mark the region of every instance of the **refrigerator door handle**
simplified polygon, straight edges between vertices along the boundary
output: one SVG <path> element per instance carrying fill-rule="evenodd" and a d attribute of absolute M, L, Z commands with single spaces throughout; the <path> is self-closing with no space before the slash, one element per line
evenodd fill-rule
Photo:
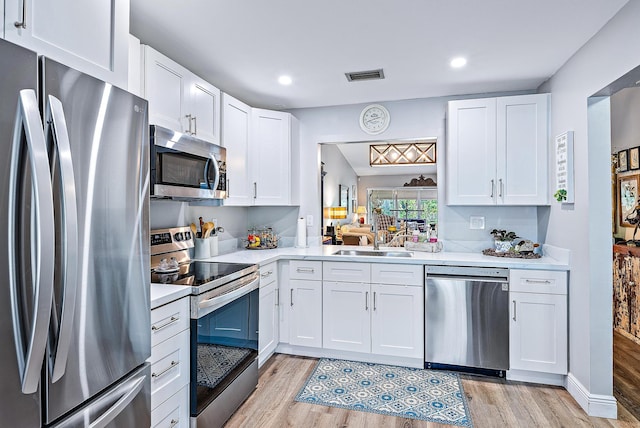
<path fill-rule="evenodd" d="M 20 90 L 13 136 L 10 167 L 10 178 L 8 204 L 8 247 L 9 276 L 14 338 L 16 342 L 18 365 L 20 372 L 23 394 L 31 394 L 37 391 L 46 349 L 53 297 L 54 281 L 54 262 L 50 255 L 55 253 L 55 232 L 52 188 L 48 154 L 35 91 L 31 89 Z M 19 180 L 18 175 L 21 159 L 23 136 L 26 141 L 32 178 L 32 196 L 35 218 L 31 242 L 34 265 L 33 288 L 34 304 L 30 322 L 31 329 L 25 337 L 29 339 L 26 347 L 22 337 L 23 326 L 20 309 L 18 286 L 27 291 L 30 287 L 25 284 L 18 284 L 15 247 L 17 222 L 16 215 Z"/>
<path fill-rule="evenodd" d="M 219 182 L 220 178 L 220 171 L 217 159 L 215 157 L 212 153 L 211 158 L 207 160 L 206 165 L 205 163 L 204 178 L 205 182 L 211 190 L 215 191 L 218 187 Z M 208 179 L 209 166 L 210 164 L 212 164 L 214 168 L 215 177 L 212 185 Z"/>
<path fill-rule="evenodd" d="M 72 161 L 70 143 L 64 110 L 61 101 L 49 94 L 47 102 L 46 121 L 46 141 L 53 141 L 57 150 L 61 177 L 61 216 L 64 229 L 62 243 L 62 266 L 64 267 L 62 275 L 63 290 L 61 318 L 52 372 L 52 383 L 57 381 L 65 374 L 67 358 L 71 341 L 78 283 L 78 228 L 74 170 Z"/>
<path fill-rule="evenodd" d="M 129 405 L 142 389 L 144 385 L 147 376 L 144 374 L 130 384 L 125 384 L 129 390 L 119 399 L 104 413 L 88 426 L 90 428 L 102 428 L 107 426 L 111 422 Z"/>

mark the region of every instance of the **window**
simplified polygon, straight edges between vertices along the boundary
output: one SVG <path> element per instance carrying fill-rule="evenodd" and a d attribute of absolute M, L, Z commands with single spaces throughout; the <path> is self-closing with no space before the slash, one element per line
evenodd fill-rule
<path fill-rule="evenodd" d="M 379 188 L 367 189 L 368 201 L 368 206 L 367 210 L 369 218 L 368 222 L 372 222 L 372 216 L 373 208 L 380 207 L 383 214 L 393 216 L 398 220 L 411 221 L 416 221 L 419 223 L 437 223 L 438 219 L 437 187 L 400 187 L 398 188 Z"/>

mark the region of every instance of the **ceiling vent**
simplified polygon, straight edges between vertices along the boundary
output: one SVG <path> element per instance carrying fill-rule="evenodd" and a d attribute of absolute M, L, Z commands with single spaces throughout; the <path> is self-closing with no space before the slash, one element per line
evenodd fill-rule
<path fill-rule="evenodd" d="M 369 80 L 384 79 L 384 74 L 383 69 L 379 69 L 375 70 L 363 71 L 357 72 L 353 72 L 345 73 L 346 77 L 349 82 L 356 81 Z"/>

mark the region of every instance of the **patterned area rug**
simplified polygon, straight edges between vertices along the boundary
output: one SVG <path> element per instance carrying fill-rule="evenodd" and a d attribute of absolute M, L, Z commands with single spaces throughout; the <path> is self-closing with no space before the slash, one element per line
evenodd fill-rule
<path fill-rule="evenodd" d="M 473 426 L 460 380 L 458 374 L 452 372 L 428 370 L 331 359 L 321 359 L 303 387 L 296 397 L 296 401 L 375 413 L 434 422 L 465 427 Z"/>
<path fill-rule="evenodd" d="M 224 377 L 235 368 L 251 353 L 250 349 L 237 348 L 219 345 L 207 344 L 197 344 L 197 384 L 211 388 L 215 388 Z"/>

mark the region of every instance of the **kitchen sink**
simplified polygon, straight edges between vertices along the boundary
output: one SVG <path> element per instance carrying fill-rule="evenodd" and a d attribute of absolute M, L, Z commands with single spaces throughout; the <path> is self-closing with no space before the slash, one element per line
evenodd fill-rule
<path fill-rule="evenodd" d="M 333 253 L 333 255 L 354 256 L 363 256 L 367 257 L 371 256 L 388 257 L 412 257 L 414 253 L 403 251 L 386 251 L 364 250 L 340 250 Z"/>

